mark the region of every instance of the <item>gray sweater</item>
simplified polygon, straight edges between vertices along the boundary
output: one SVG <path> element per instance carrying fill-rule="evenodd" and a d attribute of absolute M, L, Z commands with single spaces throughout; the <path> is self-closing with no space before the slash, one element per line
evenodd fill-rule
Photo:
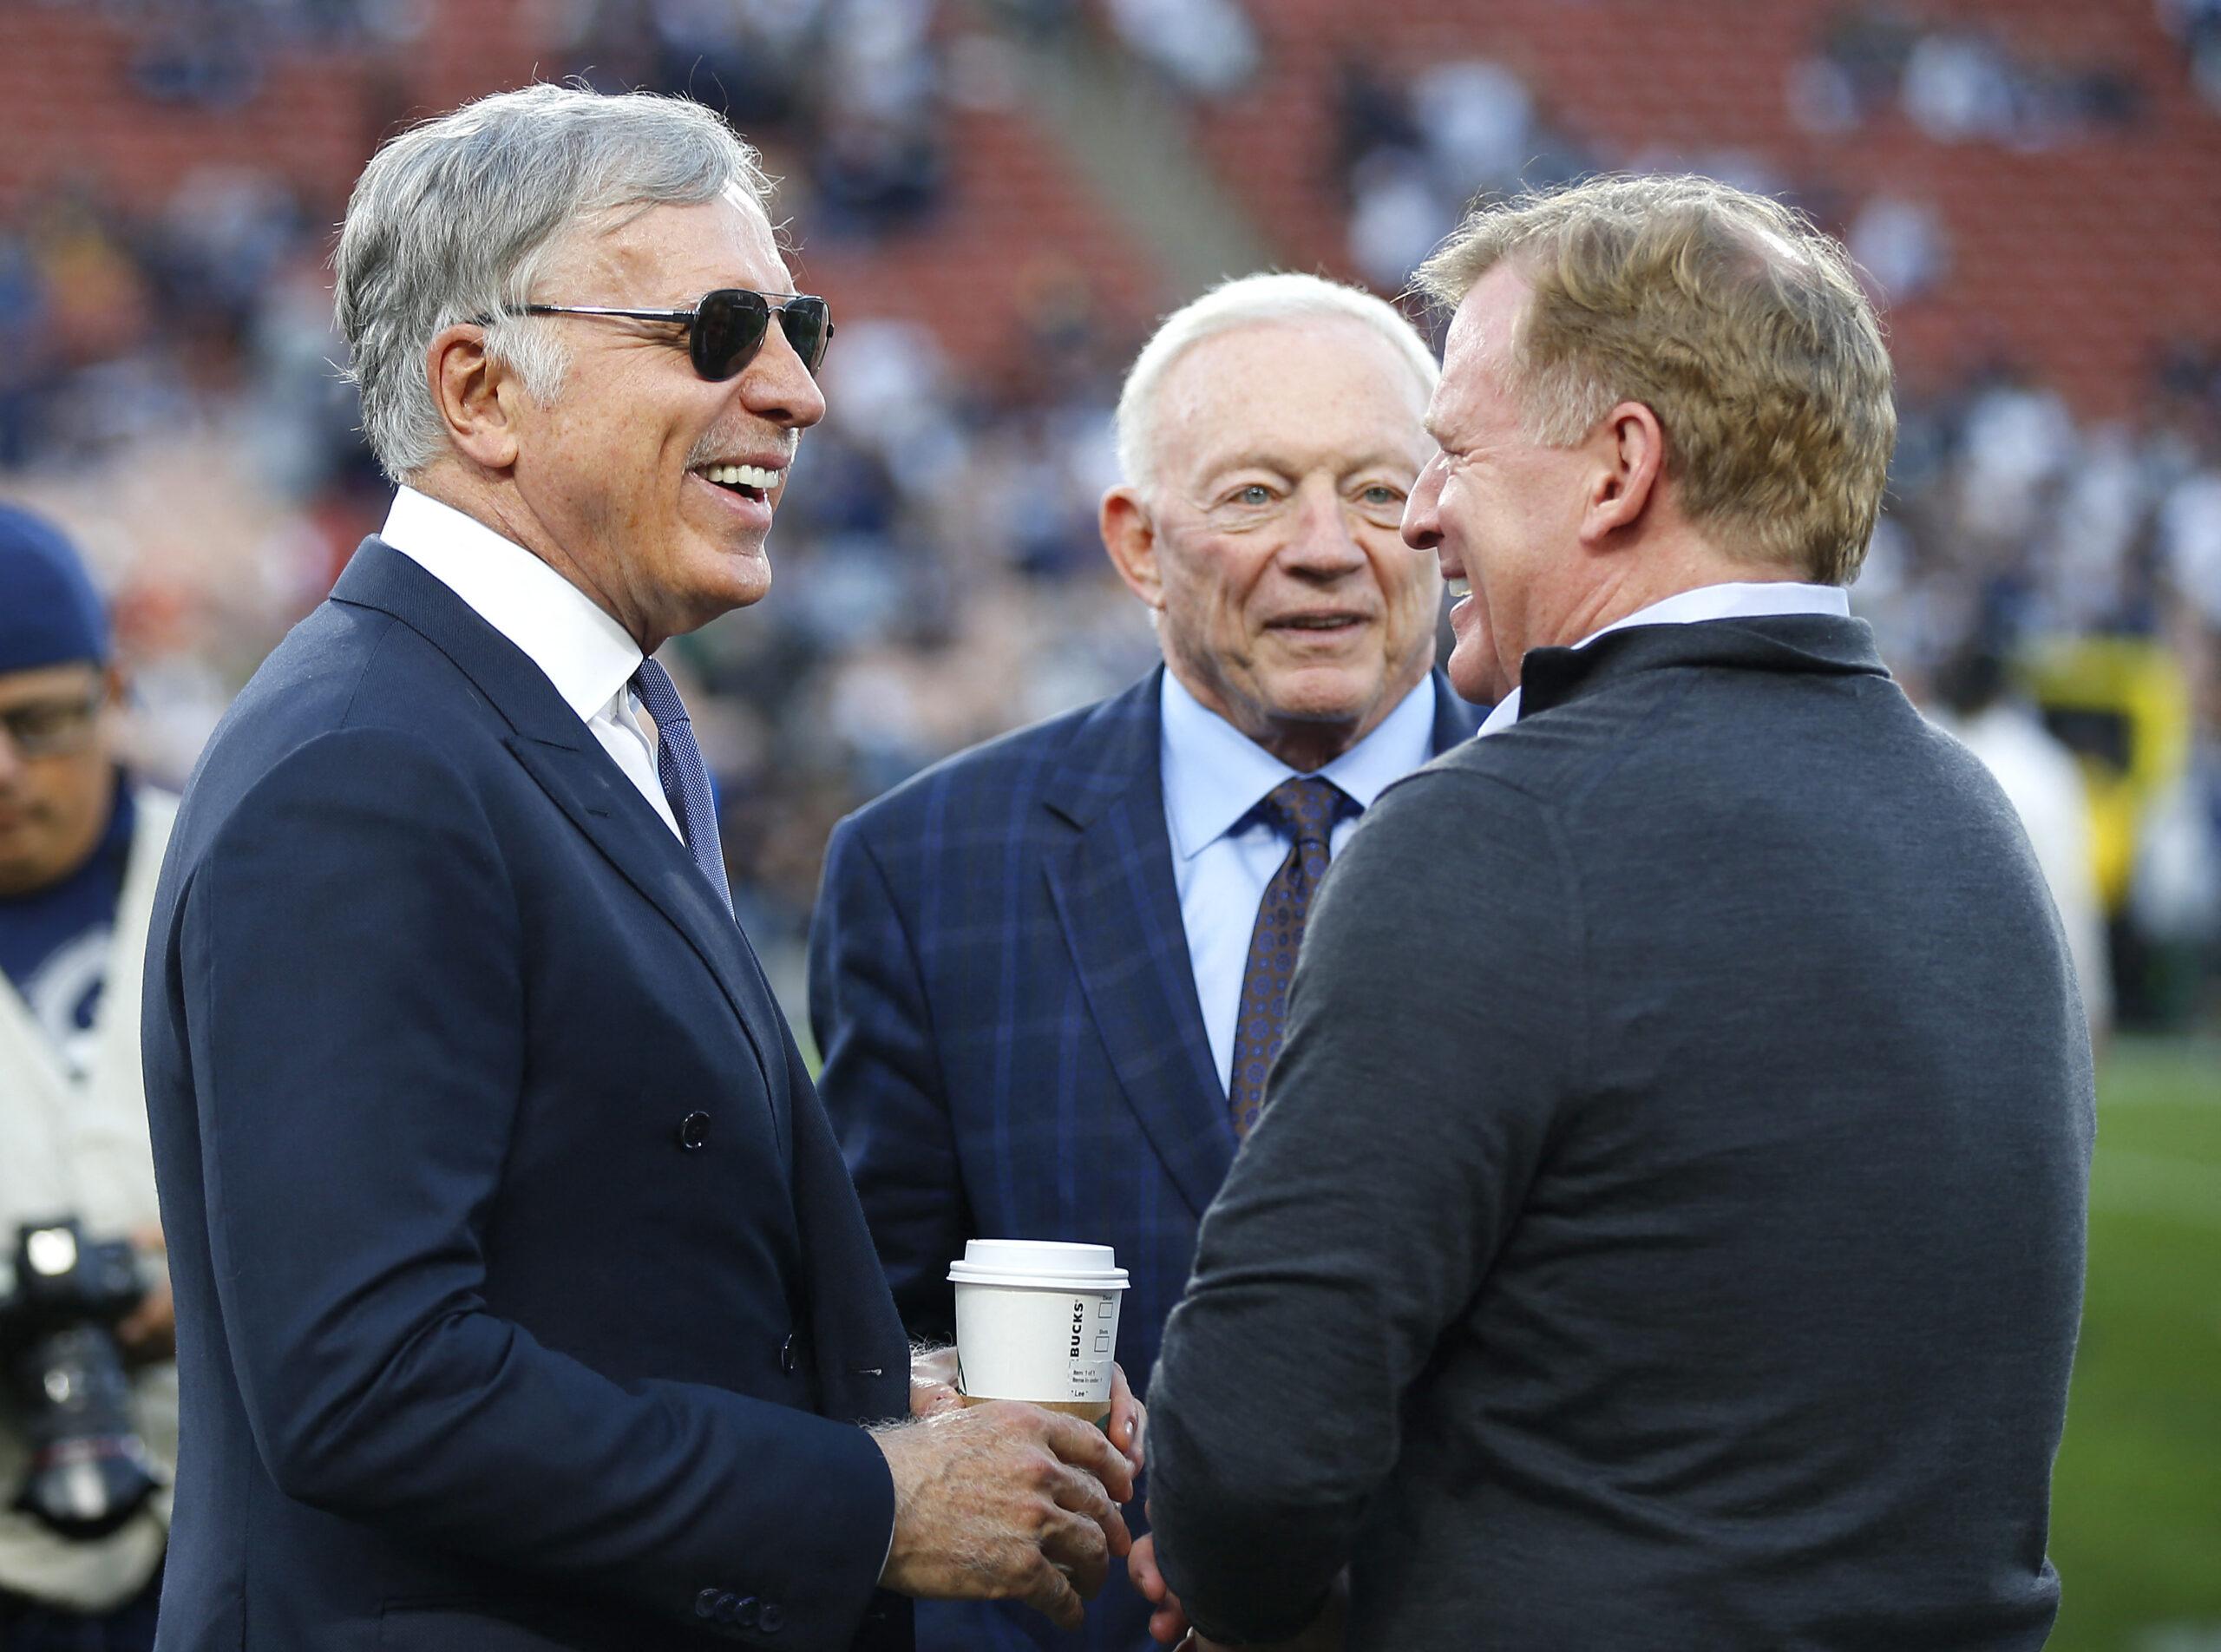
<path fill-rule="evenodd" d="M 1527 658 L 1521 723 L 1450 752 L 1383 796 L 1328 875 L 1311 918 L 1266 1112 L 1203 1223 L 1195 1275 L 1168 1328 L 1152 1390 L 1150 1498 L 1166 1576 L 1205 1632 L 1235 1642 L 1290 1635 L 1350 1566 L 1353 1649 L 1956 1652 L 2041 1646 L 2059 1590 L 2046 1555 L 2049 1469 L 2060 1432 L 2080 1302 L 2093 1094 L 2086 1032 L 2060 928 L 2018 821 L 1977 762 L 1922 721 L 1884 671 L 1861 621 L 1798 616 L 1635 628 Z"/>

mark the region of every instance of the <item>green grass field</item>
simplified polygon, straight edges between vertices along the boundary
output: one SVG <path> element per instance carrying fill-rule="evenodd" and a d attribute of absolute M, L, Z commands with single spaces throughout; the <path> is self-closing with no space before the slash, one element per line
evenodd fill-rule
<path fill-rule="evenodd" d="M 2087 1292 L 2066 1432 L 2054 1476 L 2051 1553 L 2063 1581 L 2063 1606 L 2050 1652 L 2221 1652 L 2221 1042 L 2121 1040 L 2100 1072 L 2099 1131 L 2092 1190 Z"/>

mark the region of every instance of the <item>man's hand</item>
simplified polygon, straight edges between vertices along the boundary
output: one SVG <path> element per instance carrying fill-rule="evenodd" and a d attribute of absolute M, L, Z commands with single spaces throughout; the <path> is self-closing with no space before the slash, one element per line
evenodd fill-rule
<path fill-rule="evenodd" d="M 1136 1589 L 1154 1608 L 1147 1627 L 1151 1637 L 1163 1646 L 1195 1643 L 1184 1610 L 1176 1596 L 1172 1594 L 1156 1563 L 1154 1534 L 1147 1535 L 1134 1543 L 1128 1556 L 1129 1577 Z"/>
<path fill-rule="evenodd" d="M 957 1386 L 956 1351 L 953 1347 L 921 1342 L 912 1344 L 909 1393 L 911 1415 L 918 1419 L 963 1406 L 963 1397 Z M 1143 1467 L 1147 1409 L 1135 1398 L 1122 1367 L 1113 1362 L 1110 1410 L 1104 1421 L 1104 1432 L 1138 1474 Z"/>
<path fill-rule="evenodd" d="M 161 1268 L 156 1280 L 139 1305 L 115 1327 L 116 1341 L 123 1353 L 134 1362 L 147 1363 L 172 1359 L 175 1353 L 175 1320 L 174 1297 L 166 1266 Z M 132 1245 L 147 1258 L 166 1258 L 166 1245 L 160 1228 L 146 1228 L 130 1235 Z"/>
<path fill-rule="evenodd" d="M 880 1581 L 888 1590 L 928 1599 L 1021 1599 L 1069 1631 L 1083 1623 L 1083 1600 L 1101 1589 L 1111 1557 L 1126 1556 L 1131 1541 L 1116 1504 L 1133 1495 L 1133 1469 L 1098 1429 L 1072 1418 L 1015 1401 L 991 1401 L 871 1431 L 893 1474 L 896 1502 L 894 1542 Z"/>
<path fill-rule="evenodd" d="M 1337 1579 L 1317 1619 L 1294 1639 L 1272 1643 L 1247 1643 L 1236 1649 L 1209 1639 L 1190 1627 L 1183 1608 L 1165 1581 L 1156 1562 L 1154 1533 L 1135 1542 L 1128 1556 L 1129 1576 L 1135 1587 L 1155 1608 L 1147 1626 L 1151 1638 L 1180 1652 L 1342 1652 L 1346 1607 L 1346 1574 Z"/>
<path fill-rule="evenodd" d="M 1134 1396 L 1122 1367 L 1114 1362 L 1112 1369 L 1111 1407 L 1104 1423 L 1104 1432 L 1114 1446 L 1120 1450 L 1137 1475 L 1145 1466 L 1146 1408 Z"/>

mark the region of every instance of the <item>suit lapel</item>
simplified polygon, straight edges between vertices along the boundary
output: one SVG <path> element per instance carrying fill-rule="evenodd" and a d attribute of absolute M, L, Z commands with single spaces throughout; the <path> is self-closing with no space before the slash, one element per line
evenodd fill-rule
<path fill-rule="evenodd" d="M 385 612 L 425 636 L 465 673 L 513 729 L 504 743 L 553 801 L 637 891 L 677 928 L 713 975 L 741 1022 L 772 1105 L 780 1146 L 790 1146 L 790 1119 L 782 1101 L 783 1065 L 764 1045 L 778 1012 L 744 934 L 677 838 L 634 789 L 532 660 L 430 574 L 374 537 L 364 543 L 333 589 L 333 599 Z"/>
<path fill-rule="evenodd" d="M 1171 864 L 1171 849 L 1164 816 L 1159 755 L 1159 672 L 1104 705 L 1082 724 L 1045 796 L 1046 805 L 1073 829 L 1067 842 L 1052 845 L 1045 861 L 1052 895 L 1087 1000 L 1123 1090 L 1175 1185 L 1198 1216 L 1209 1205 L 1232 1161 L 1235 1144 L 1223 1091 L 1203 1027 Z"/>
<path fill-rule="evenodd" d="M 776 1011 L 744 935 L 684 848 L 600 749 L 552 745 L 513 734 L 506 743 L 525 769 L 621 875 L 678 928 L 714 976 L 738 1016 L 763 1079 L 767 1094 L 776 1098 L 783 1092 L 773 1078 L 772 1053 L 763 1042 Z M 789 1118 L 775 1104 L 781 1147 L 789 1146 Z"/>

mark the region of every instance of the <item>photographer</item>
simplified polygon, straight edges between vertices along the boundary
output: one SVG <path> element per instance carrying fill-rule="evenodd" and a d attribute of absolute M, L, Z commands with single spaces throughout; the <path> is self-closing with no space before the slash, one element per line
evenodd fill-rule
<path fill-rule="evenodd" d="M 141 1078 L 138 1006 L 148 912 L 174 803 L 130 783 L 110 749 L 120 687 L 101 601 L 74 549 L 55 526 L 23 509 L 0 504 L 0 1644 L 12 1651 L 150 1649 L 168 1518 L 167 1475 L 177 1434 L 173 1334 Z"/>

